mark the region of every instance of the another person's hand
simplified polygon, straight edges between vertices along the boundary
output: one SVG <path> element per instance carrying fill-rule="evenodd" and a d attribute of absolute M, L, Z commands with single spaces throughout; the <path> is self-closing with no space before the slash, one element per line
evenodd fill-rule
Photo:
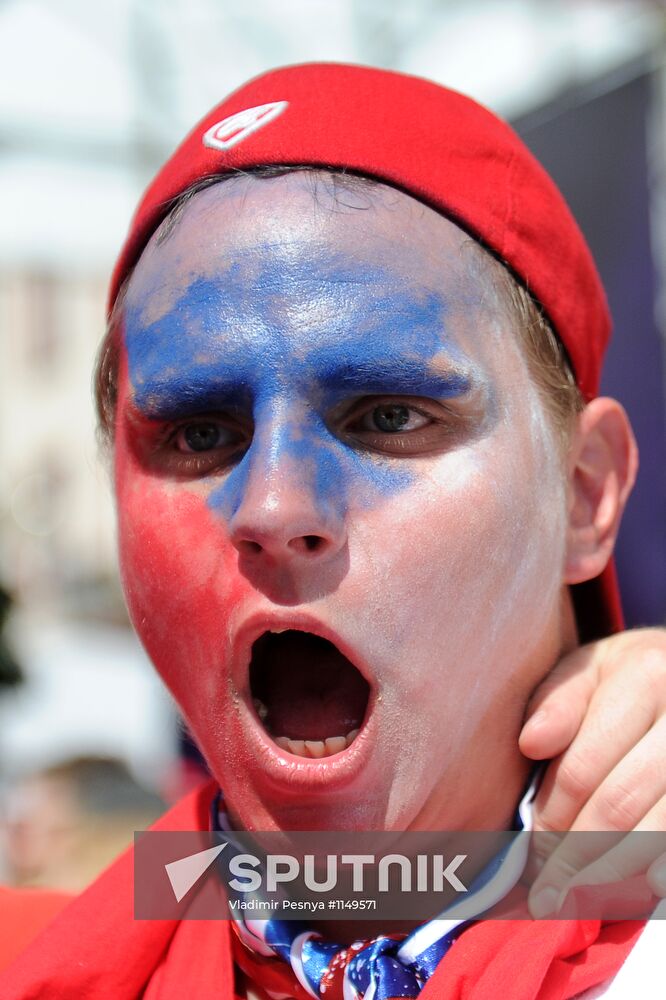
<path fill-rule="evenodd" d="M 534 760 L 551 759 L 536 800 L 535 823 L 536 831 L 666 831 L 666 630 L 644 629 L 625 632 L 579 648 L 563 659 L 533 694 L 519 742 L 521 752 Z M 546 861 L 531 889 L 529 904 L 534 917 L 554 912 L 562 901 L 564 885 L 618 881 L 645 872 L 649 887 L 656 896 L 666 896 L 666 859 L 661 838 L 626 838 L 598 858 L 599 842 L 593 838 L 564 838 Z"/>

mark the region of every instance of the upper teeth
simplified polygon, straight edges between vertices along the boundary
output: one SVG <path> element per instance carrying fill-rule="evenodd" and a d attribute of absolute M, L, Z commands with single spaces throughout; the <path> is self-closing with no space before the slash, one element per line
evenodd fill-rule
<path fill-rule="evenodd" d="M 253 701 L 255 709 L 259 717 L 262 721 L 265 720 L 268 714 L 268 710 L 264 703 L 260 699 L 256 698 Z"/>

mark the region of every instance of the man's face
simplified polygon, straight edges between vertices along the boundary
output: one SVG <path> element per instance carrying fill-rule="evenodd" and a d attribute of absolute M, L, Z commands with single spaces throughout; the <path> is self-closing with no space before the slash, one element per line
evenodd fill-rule
<path fill-rule="evenodd" d="M 235 820 L 250 828 L 499 828 L 509 821 L 527 771 L 516 744 L 526 700 L 561 650 L 567 491 L 558 447 L 507 314 L 491 283 L 494 265 L 457 226 L 405 195 L 381 186 L 331 195 L 331 181 L 296 174 L 270 180 L 242 179 L 219 184 L 193 196 L 167 238 L 151 241 L 132 276 L 125 305 L 125 354 L 121 368 L 116 453 L 116 474 L 122 571 L 132 619 L 148 651 L 181 707 L 223 789 Z"/>

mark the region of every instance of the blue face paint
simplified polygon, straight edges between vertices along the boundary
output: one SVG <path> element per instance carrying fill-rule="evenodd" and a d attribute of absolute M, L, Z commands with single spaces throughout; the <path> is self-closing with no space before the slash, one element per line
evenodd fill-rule
<path fill-rule="evenodd" d="M 446 304 L 435 292 L 396 289 L 396 277 L 390 272 L 330 256 L 322 261 L 285 260 L 271 246 L 243 256 L 220 276 L 195 278 L 167 314 L 151 323 L 144 323 L 142 305 L 127 306 L 125 336 L 135 406 L 146 416 L 165 421 L 232 409 L 253 416 L 256 436 L 247 452 L 210 494 L 209 503 L 228 518 L 239 508 L 253 464 L 260 459 L 279 469 L 282 462 L 297 463 L 301 480 L 308 483 L 321 510 L 337 513 L 352 500 L 363 506 L 373 505 L 380 497 L 405 487 L 413 479 L 407 463 L 358 449 L 339 439 L 327 426 L 326 417 L 336 404 L 366 395 L 411 395 L 438 399 L 462 395 L 470 389 L 469 364 L 446 333 Z"/>

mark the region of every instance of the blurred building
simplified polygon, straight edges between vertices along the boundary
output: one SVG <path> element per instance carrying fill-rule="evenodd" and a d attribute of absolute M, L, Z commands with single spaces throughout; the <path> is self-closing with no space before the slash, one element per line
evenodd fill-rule
<path fill-rule="evenodd" d="M 107 472 L 97 453 L 90 388 L 92 362 L 103 330 L 105 284 L 137 197 L 151 173 L 192 122 L 235 85 L 272 65 L 314 59 L 370 62 L 428 76 L 471 94 L 503 115 L 524 122 L 526 135 L 540 141 L 533 114 L 618 73 L 663 79 L 664 10 L 657 0 L 418 0 L 390 5 L 383 0 L 255 0 L 242 5 L 214 0 L 60 0 L 4 0 L 0 14 L 0 581 L 13 592 L 22 610 L 14 624 L 15 646 L 27 675 L 26 689 L 5 713 L 13 718 L 0 737 L 5 762 L 29 751 L 28 730 L 56 745 L 63 733 L 54 721 L 66 700 L 65 716 L 91 740 L 90 752 L 113 752 L 153 766 L 162 726 L 165 761 L 175 746 L 174 718 L 166 706 L 143 751 L 140 746 L 142 710 L 150 716 L 154 688 L 129 680 L 150 670 L 126 626 L 116 577 L 111 504 Z M 108 728 L 121 732 L 117 746 L 96 746 L 89 729 L 90 703 L 75 704 L 83 673 L 59 694 L 53 689 L 44 702 L 44 679 L 68 661 L 94 676 L 121 676 L 141 701 L 128 722 L 125 696 L 107 701 Z M 652 162 L 663 162 L 664 124 L 653 115 L 651 140 L 657 151 Z M 666 511 L 666 494 L 662 479 L 654 490 L 658 518 Z M 663 212 L 653 223 L 654 242 L 664 241 Z M 653 201 L 662 208 L 663 182 L 657 181 Z"/>

